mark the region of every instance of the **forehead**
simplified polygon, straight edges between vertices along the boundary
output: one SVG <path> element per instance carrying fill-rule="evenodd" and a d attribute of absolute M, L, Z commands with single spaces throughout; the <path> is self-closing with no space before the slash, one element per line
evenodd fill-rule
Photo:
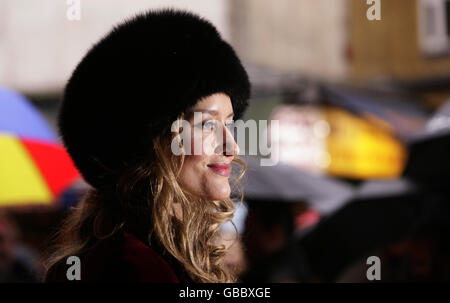
<path fill-rule="evenodd" d="M 198 101 L 192 108 L 193 109 L 204 109 L 222 111 L 232 111 L 232 104 L 229 96 L 223 93 L 216 93 L 209 96 L 203 98 Z"/>
<path fill-rule="evenodd" d="M 220 116 L 227 117 L 233 115 L 233 110 L 231 101 L 228 95 L 221 93 L 217 93 L 209 96 L 205 97 L 200 100 L 192 107 L 186 112 L 186 118 L 189 119 L 192 117 L 194 112 L 198 112 L 207 113 L 214 116 Z"/>

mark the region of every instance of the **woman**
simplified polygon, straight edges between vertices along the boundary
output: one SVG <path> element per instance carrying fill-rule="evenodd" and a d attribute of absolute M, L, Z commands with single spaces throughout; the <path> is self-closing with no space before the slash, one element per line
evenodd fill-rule
<path fill-rule="evenodd" d="M 230 198 L 229 172 L 231 162 L 241 164 L 241 176 L 245 170 L 245 164 L 236 157 L 239 151 L 227 125 L 243 115 L 250 93 L 250 85 L 246 71 L 230 45 L 222 39 L 213 25 L 194 14 L 175 10 L 148 11 L 122 23 L 90 49 L 75 70 L 66 87 L 59 118 L 59 128 L 65 146 L 84 178 L 92 187 L 79 206 L 68 218 L 57 235 L 58 246 L 50 259 L 46 282 L 68 282 L 67 270 L 71 267 L 66 263 L 69 256 L 78 256 L 81 262 L 81 282 L 110 281 L 162 282 L 228 282 L 234 280 L 222 263 L 226 248 L 216 243 L 220 225 L 233 217 L 234 205 Z"/>

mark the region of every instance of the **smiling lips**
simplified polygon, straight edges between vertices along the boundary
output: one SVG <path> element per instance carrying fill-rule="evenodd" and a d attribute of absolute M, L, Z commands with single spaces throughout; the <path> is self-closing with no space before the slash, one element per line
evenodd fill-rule
<path fill-rule="evenodd" d="M 228 177 L 230 174 L 230 164 L 226 163 L 214 163 L 206 165 L 213 170 L 216 173 L 222 176 Z"/>

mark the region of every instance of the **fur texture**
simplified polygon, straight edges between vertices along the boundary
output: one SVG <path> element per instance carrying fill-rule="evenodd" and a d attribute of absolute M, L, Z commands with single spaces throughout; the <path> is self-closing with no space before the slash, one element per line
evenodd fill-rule
<path fill-rule="evenodd" d="M 151 143 L 153 138 L 170 130 L 170 126 L 177 116 L 195 104 L 199 99 L 221 91 L 231 98 L 236 120 L 240 118 L 245 110 L 250 93 L 250 85 L 247 73 L 231 46 L 221 38 L 214 26 L 209 22 L 191 13 L 170 9 L 147 12 L 134 17 L 117 26 L 107 35 L 92 47 L 76 68 L 67 84 L 58 119 L 59 131 L 67 150 L 86 181 L 97 188 L 113 184 L 121 170 L 145 156 L 151 151 Z"/>

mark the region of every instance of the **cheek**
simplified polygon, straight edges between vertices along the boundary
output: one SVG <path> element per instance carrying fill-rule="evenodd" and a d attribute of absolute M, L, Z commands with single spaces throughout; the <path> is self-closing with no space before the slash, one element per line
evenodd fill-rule
<path fill-rule="evenodd" d="M 199 179 L 205 174 L 204 161 L 204 157 L 196 155 L 186 155 L 180 175 L 180 180 L 182 184 L 186 186 L 191 188 L 194 186 L 198 187 L 198 184 L 200 184 Z"/>
<path fill-rule="evenodd" d="M 190 155 L 205 156 L 209 156 L 214 155 L 215 149 L 217 144 L 216 142 L 216 138 L 213 133 L 211 133 L 204 135 L 199 131 L 195 131 L 191 133 L 190 143 L 191 141 L 190 150 Z"/>
<path fill-rule="evenodd" d="M 185 156 L 185 160 L 180 175 L 180 183 L 188 190 L 208 200 L 221 200 L 229 197 L 230 193 L 230 187 L 228 182 L 228 178 L 218 175 L 211 170 L 206 164 L 213 162 L 214 155 L 217 144 L 214 133 L 210 133 L 205 135 L 193 132 L 191 136 L 191 154 Z"/>
<path fill-rule="evenodd" d="M 186 189 L 208 200 L 221 200 L 229 197 L 230 193 L 230 187 L 228 182 L 228 178 L 218 175 L 211 170 L 207 165 L 210 161 L 208 156 L 203 155 L 201 156 L 191 155 L 186 157 L 181 171 L 179 180 L 181 185 Z"/>

